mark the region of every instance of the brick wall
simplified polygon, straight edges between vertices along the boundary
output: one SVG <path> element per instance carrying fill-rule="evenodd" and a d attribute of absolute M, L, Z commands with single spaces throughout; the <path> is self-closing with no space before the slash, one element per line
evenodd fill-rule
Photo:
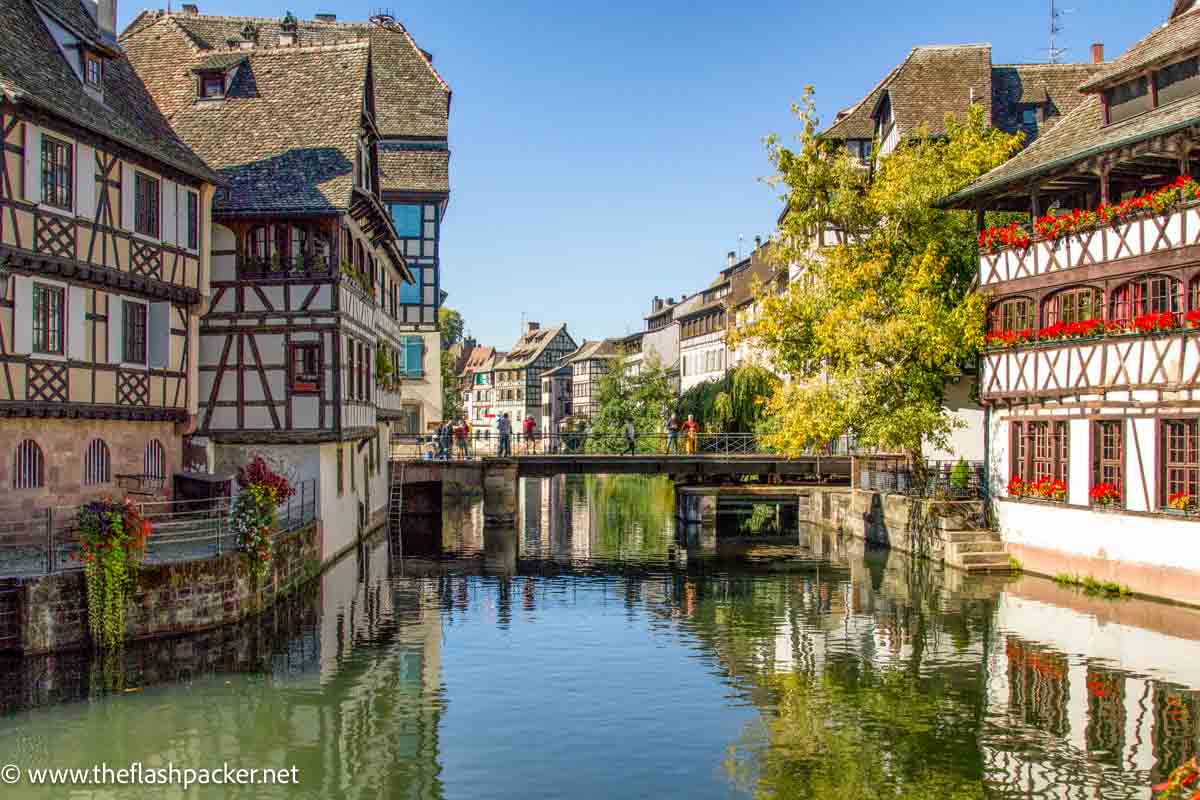
<path fill-rule="evenodd" d="M 180 469 L 182 442 L 174 423 L 95 420 L 62 420 L 13 418 L 6 420 L 0 432 L 0 486 L 6 491 L 0 492 L 0 515 L 10 511 L 25 512 L 55 506 L 74 506 L 98 497 L 122 494 L 114 481 L 117 474 L 143 474 L 146 448 L 151 439 L 157 439 L 163 446 L 166 456 L 166 493 L 170 492 L 170 476 Z M 44 461 L 44 486 L 36 489 L 13 490 L 13 471 L 16 447 L 26 439 L 33 439 L 42 450 Z M 90 442 L 99 437 L 109 446 L 113 482 L 92 486 L 83 485 L 84 453 Z"/>
<path fill-rule="evenodd" d="M 144 567 L 138 575 L 138 587 L 127 608 L 126 637 L 131 640 L 169 636 L 212 629 L 244 619 L 271 606 L 279 598 L 293 592 L 321 571 L 322 525 L 318 522 L 284 537 L 277 543 L 273 570 L 255 586 L 240 552 L 201 561 Z M 84 578 L 76 572 L 23 582 L 19 599 L 21 627 L 19 642 L 12 648 L 29 655 L 89 646 Z"/>

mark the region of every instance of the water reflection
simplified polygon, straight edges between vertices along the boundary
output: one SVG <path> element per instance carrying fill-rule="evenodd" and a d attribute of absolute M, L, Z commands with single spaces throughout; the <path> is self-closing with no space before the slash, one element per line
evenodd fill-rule
<path fill-rule="evenodd" d="M 1148 786 L 1197 751 L 1200 734 L 1200 616 L 1189 610 L 1134 601 L 1099 601 L 1035 578 L 973 578 L 820 531 L 796 528 L 792 506 L 735 499 L 717 510 L 710 525 L 676 525 L 674 492 L 665 480 L 575 477 L 524 481 L 517 529 L 485 529 L 478 498 L 445 498 L 442 514 L 406 520 L 404 532 L 377 540 L 324 575 L 319 584 L 258 620 L 203 636 L 129 647 L 118 664 L 73 655 L 0 664 L 0 760 L 54 767 L 127 762 L 299 767 L 302 786 L 245 788 L 246 797 L 608 797 L 616 795 L 722 797 L 1150 797 Z M 62 792 L 23 786 L 8 796 L 53 797 Z M 120 796 L 163 796 L 159 787 L 141 787 Z M 226 791 L 200 789 L 196 797 L 223 797 Z"/>

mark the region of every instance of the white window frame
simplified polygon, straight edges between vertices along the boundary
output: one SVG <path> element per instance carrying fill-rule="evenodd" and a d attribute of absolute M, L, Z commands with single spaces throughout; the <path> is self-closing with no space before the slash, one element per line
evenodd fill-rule
<path fill-rule="evenodd" d="M 71 343 L 70 323 L 71 313 L 71 295 L 70 286 L 64 282 L 45 279 L 39 277 L 31 279 L 31 301 L 30 312 L 32 316 L 32 293 L 37 284 L 59 288 L 63 291 L 62 328 L 62 335 L 63 345 L 61 354 L 43 353 L 33 350 L 33 341 L 31 333 L 29 357 L 36 360 L 66 362 L 69 358 Z"/>
<path fill-rule="evenodd" d="M 199 192 L 179 185 L 182 192 L 182 208 L 177 210 L 177 216 L 182 223 L 177 237 L 178 241 L 178 246 L 182 249 L 192 253 L 199 253 L 203 236 L 201 199 Z M 189 196 L 196 198 L 196 226 L 197 236 L 195 249 L 187 245 L 187 228 L 188 222 L 187 209 Z"/>
<path fill-rule="evenodd" d="M 143 241 L 161 245 L 163 241 L 162 237 L 164 229 L 163 209 L 164 205 L 163 199 L 165 180 L 161 175 L 131 165 L 130 171 L 132 180 L 129 188 L 132 194 L 130 206 L 132 216 L 129 222 L 129 231 L 131 235 Z M 158 186 L 158 202 L 157 206 L 158 220 L 158 237 L 152 237 L 137 231 L 137 210 L 138 194 L 136 188 L 136 183 L 138 174 L 155 181 Z"/>
<path fill-rule="evenodd" d="M 150 353 L 151 347 L 150 338 L 151 334 L 150 315 L 150 305 L 148 301 L 130 298 L 122 296 L 120 300 L 120 308 L 117 323 L 120 327 L 120 358 L 119 363 L 122 368 L 146 371 L 150 370 Z M 145 346 L 146 362 L 131 362 L 125 360 L 125 304 L 136 304 L 144 307 L 146 316 L 146 339 Z"/>
<path fill-rule="evenodd" d="M 37 181 L 35 189 L 38 210 L 72 219 L 76 219 L 79 200 L 78 196 L 78 162 L 79 144 L 75 139 L 43 128 L 38 128 L 36 134 L 37 138 L 36 163 L 35 171 L 37 176 Z M 45 202 L 42 169 L 42 156 L 45 146 L 46 137 L 67 144 L 70 148 L 71 174 L 71 208 L 62 208 Z"/>

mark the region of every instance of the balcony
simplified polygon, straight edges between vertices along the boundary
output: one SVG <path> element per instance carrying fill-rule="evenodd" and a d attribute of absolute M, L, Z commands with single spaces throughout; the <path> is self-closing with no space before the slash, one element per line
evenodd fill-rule
<path fill-rule="evenodd" d="M 1094 224 L 1084 223 L 1080 230 L 1069 232 L 1055 238 L 1041 237 L 1018 228 L 1008 228 L 1006 239 L 1026 240 L 987 252 L 981 247 L 979 280 L 982 287 L 996 286 L 1007 282 L 1066 273 L 1094 265 L 1119 263 L 1134 259 L 1162 254 L 1155 262 L 1144 264 L 1147 269 L 1174 266 L 1184 248 L 1200 246 L 1200 204 L 1192 193 L 1187 200 L 1157 214 L 1148 209 L 1105 222 L 1101 221 L 1101 210 L 1086 213 L 1097 219 Z M 1071 280 L 1072 275 L 1062 275 L 1064 281 Z"/>
<path fill-rule="evenodd" d="M 274 280 L 319 278 L 331 276 L 334 267 L 330 258 L 309 254 L 295 259 L 267 258 L 243 255 L 238 258 L 237 265 L 239 280 Z"/>
<path fill-rule="evenodd" d="M 1200 386 L 1200 330 L 1177 328 L 1171 330 L 1081 339 L 1043 340 L 1011 348 L 986 351 L 982 358 L 981 397 L 984 401 L 1044 399 L 1151 390 L 1192 394 L 1195 387 Z M 1126 400 L 1136 400 L 1131 394 Z"/>

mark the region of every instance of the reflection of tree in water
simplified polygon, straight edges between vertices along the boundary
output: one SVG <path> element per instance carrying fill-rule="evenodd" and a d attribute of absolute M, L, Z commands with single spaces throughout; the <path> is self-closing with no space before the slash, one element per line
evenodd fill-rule
<path fill-rule="evenodd" d="M 592 556 L 603 558 L 639 558 L 660 559 L 666 551 L 671 535 L 671 522 L 674 512 L 674 487 L 666 477 L 626 476 L 588 476 L 579 481 L 591 507 L 595 509 L 598 523 L 597 550 Z M 575 481 L 568 480 L 568 487 Z"/>
<path fill-rule="evenodd" d="M 853 660 L 830 662 L 819 676 L 797 672 L 769 680 L 777 699 L 776 712 L 747 727 L 741 739 L 731 747 L 725 763 L 728 776 L 742 788 L 764 798 L 844 798 L 851 800 L 873 797 L 906 798 L 983 798 L 982 767 L 972 709 L 895 670 L 877 670 Z"/>

